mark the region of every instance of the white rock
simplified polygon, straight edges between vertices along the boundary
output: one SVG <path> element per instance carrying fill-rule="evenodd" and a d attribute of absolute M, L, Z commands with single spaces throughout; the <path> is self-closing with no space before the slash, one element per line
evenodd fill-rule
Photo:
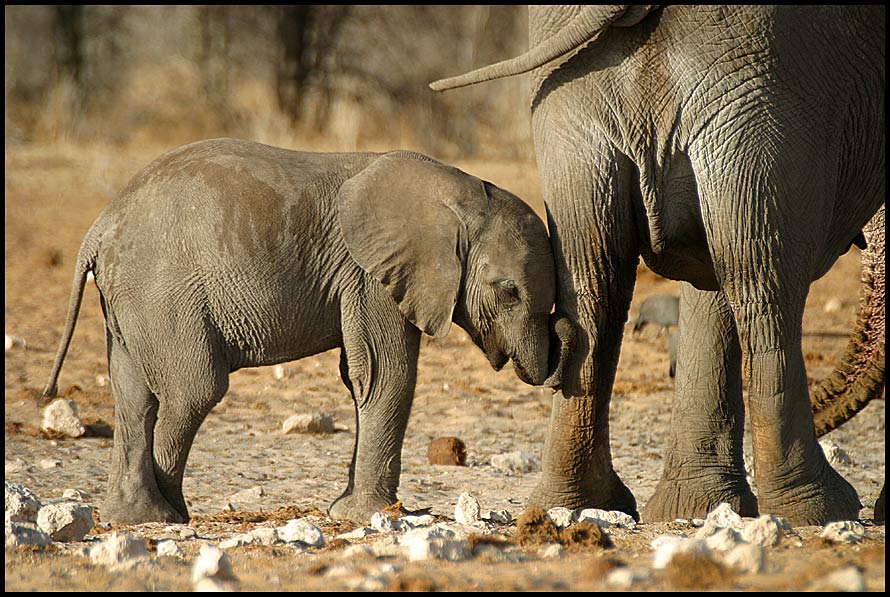
<path fill-rule="evenodd" d="M 455 521 L 461 524 L 473 524 L 480 521 L 481 507 L 477 499 L 469 493 L 462 493 L 458 499 L 454 514 Z"/>
<path fill-rule="evenodd" d="M 848 566 L 837 570 L 817 580 L 812 588 L 816 590 L 825 591 L 856 592 L 864 592 L 866 587 L 863 575 L 855 566 Z"/>
<path fill-rule="evenodd" d="M 369 527 L 359 527 L 353 530 L 336 536 L 337 539 L 342 539 L 350 541 L 363 538 L 378 532 L 374 529 Z"/>
<path fill-rule="evenodd" d="M 385 533 L 395 532 L 403 528 L 385 512 L 375 512 L 370 519 L 370 527 L 375 531 Z"/>
<path fill-rule="evenodd" d="M 539 554 L 542 559 L 558 559 L 564 557 L 566 553 L 565 548 L 559 543 L 551 543 L 540 549 Z"/>
<path fill-rule="evenodd" d="M 61 467 L 61 461 L 53 459 L 44 459 L 37 462 L 38 467 L 44 470 L 49 470 L 49 469 Z"/>
<path fill-rule="evenodd" d="M 70 437 L 78 437 L 83 436 L 86 430 L 79 416 L 77 406 L 73 400 L 67 399 L 57 399 L 52 402 L 44 409 L 42 425 L 42 429 L 46 431 L 60 433 Z"/>
<path fill-rule="evenodd" d="M 107 387 L 110 382 L 110 377 L 106 374 L 100 374 L 95 377 L 95 381 L 98 387 Z"/>
<path fill-rule="evenodd" d="M 638 570 L 627 567 L 619 567 L 611 570 L 607 575 L 605 581 L 608 586 L 618 589 L 629 590 L 636 583 L 646 581 L 652 577 L 647 570 Z"/>
<path fill-rule="evenodd" d="M 85 535 L 92 529 L 94 524 L 92 507 L 76 502 L 61 502 L 63 503 L 45 505 L 38 511 L 37 524 L 41 529 L 52 537 L 53 541 L 82 541 Z"/>
<path fill-rule="evenodd" d="M 865 537 L 865 529 L 858 521 L 837 521 L 825 525 L 820 537 L 832 542 L 839 543 L 856 543 Z"/>
<path fill-rule="evenodd" d="M 257 501 L 265 495 L 265 492 L 262 486 L 254 486 L 254 487 L 240 491 L 230 496 L 229 501 L 234 502 L 253 502 Z"/>
<path fill-rule="evenodd" d="M 145 539 L 123 531 L 119 531 L 111 534 L 90 550 L 90 560 L 96 565 L 115 566 L 125 564 L 144 558 L 148 556 Z"/>
<path fill-rule="evenodd" d="M 827 300 L 823 307 L 824 312 L 829 313 L 837 312 L 841 310 L 843 306 L 843 302 L 837 298 L 832 298 Z"/>
<path fill-rule="evenodd" d="M 736 545 L 730 549 L 718 555 L 721 562 L 727 566 L 741 573 L 748 574 L 756 574 L 764 571 L 765 567 L 765 550 L 758 545 L 743 542 Z"/>
<path fill-rule="evenodd" d="M 37 496 L 26 487 L 22 485 L 5 481 L 5 518 L 10 521 L 17 522 L 32 522 L 36 521 L 38 512 L 42 504 Z"/>
<path fill-rule="evenodd" d="M 636 529 L 636 522 L 631 515 L 618 511 L 609 511 L 591 508 L 578 511 L 573 516 L 579 522 L 585 522 L 596 523 L 602 528 L 617 527 L 629 529 Z"/>
<path fill-rule="evenodd" d="M 201 548 L 198 557 L 195 562 L 192 569 L 192 580 L 196 583 L 204 578 L 213 578 L 219 581 L 234 581 L 236 579 L 231 566 L 231 561 L 227 554 L 217 546 L 210 544 L 204 544 Z"/>
<path fill-rule="evenodd" d="M 704 539 L 692 538 L 688 539 L 672 535 L 662 535 L 654 539 L 651 544 L 654 550 L 653 559 L 653 568 L 657 569 L 661 569 L 665 568 L 674 556 L 679 553 L 689 553 L 708 554 L 710 551 Z"/>
<path fill-rule="evenodd" d="M 706 544 L 711 551 L 729 551 L 741 543 L 741 536 L 738 532 L 731 528 L 723 527 L 718 529 L 704 539 Z"/>
<path fill-rule="evenodd" d="M 516 475 L 541 471 L 541 462 L 538 456 L 527 454 L 520 451 L 516 451 L 497 455 L 491 456 L 491 465 L 500 472 L 510 475 Z"/>
<path fill-rule="evenodd" d="M 707 515 L 705 522 L 705 527 L 710 523 L 716 527 L 726 527 L 731 528 L 737 531 L 742 531 L 744 527 L 744 522 L 739 514 L 737 514 L 728 503 L 722 502 Z"/>
<path fill-rule="evenodd" d="M 157 555 L 160 557 L 172 557 L 182 559 L 185 554 L 176 541 L 169 539 L 165 539 L 158 542 L 156 548 Z"/>
<path fill-rule="evenodd" d="M 276 365 L 273 370 L 273 375 L 276 380 L 282 380 L 291 377 L 292 373 L 291 369 L 282 365 Z"/>
<path fill-rule="evenodd" d="M 52 543 L 51 537 L 41 530 L 36 524 L 29 522 L 15 522 L 7 519 L 5 523 L 5 544 L 6 548 L 13 548 L 23 546 L 44 546 Z"/>
<path fill-rule="evenodd" d="M 435 517 L 429 514 L 425 514 L 423 515 L 410 515 L 402 516 L 399 520 L 407 525 L 411 528 L 415 528 L 429 526 L 435 523 Z"/>
<path fill-rule="evenodd" d="M 247 533 L 240 533 L 224 540 L 219 543 L 219 548 L 223 550 L 244 545 L 251 545 L 254 541 L 253 536 Z"/>
<path fill-rule="evenodd" d="M 513 519 L 512 515 L 505 509 L 494 511 L 489 511 L 481 515 L 480 518 L 487 520 L 495 524 L 509 524 Z"/>
<path fill-rule="evenodd" d="M 568 527 L 571 523 L 573 519 L 573 511 L 564 507 L 555 507 L 547 510 L 546 514 L 554 524 L 556 526 L 560 528 Z"/>
<path fill-rule="evenodd" d="M 407 554 L 409 560 L 413 561 L 435 559 L 441 559 L 449 561 L 462 561 L 472 556 L 469 544 L 465 539 L 453 538 L 435 527 L 412 530 L 400 538 L 399 544 Z"/>
<path fill-rule="evenodd" d="M 89 494 L 77 489 L 70 488 L 63 491 L 62 497 L 68 500 L 82 502 L 89 498 Z"/>
<path fill-rule="evenodd" d="M 290 521 L 283 527 L 277 529 L 278 538 L 286 542 L 299 542 L 310 546 L 321 547 L 325 545 L 325 541 L 323 533 L 319 528 L 305 519 L 295 519 Z"/>
<path fill-rule="evenodd" d="M 830 440 L 824 440 L 819 442 L 820 445 L 829 463 L 833 466 L 844 465 L 844 466 L 853 464 L 849 454 L 834 442 Z"/>
<path fill-rule="evenodd" d="M 790 524 L 783 518 L 767 514 L 761 516 L 746 524 L 742 533 L 742 539 L 747 542 L 764 547 L 770 547 L 780 544 L 786 533 L 792 530 Z"/>
<path fill-rule="evenodd" d="M 9 352 L 11 350 L 15 348 L 26 348 L 26 343 L 24 339 L 20 337 L 12 335 L 6 334 L 5 337 L 5 352 Z"/>
<path fill-rule="evenodd" d="M 316 413 L 298 414 L 293 415 L 284 421 L 282 430 L 284 434 L 301 433 L 334 433 L 336 429 L 332 415 Z"/>
<path fill-rule="evenodd" d="M 256 527 L 250 531 L 249 535 L 253 538 L 253 543 L 260 545 L 272 545 L 278 542 L 279 540 L 277 532 L 275 528 L 267 527 Z"/>

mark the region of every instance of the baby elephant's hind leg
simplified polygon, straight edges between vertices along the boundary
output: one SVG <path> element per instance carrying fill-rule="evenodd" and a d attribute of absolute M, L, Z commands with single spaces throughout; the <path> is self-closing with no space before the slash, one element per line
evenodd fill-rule
<path fill-rule="evenodd" d="M 158 412 L 158 400 L 149 389 L 141 370 L 124 347 L 108 336 L 108 353 L 111 389 L 115 404 L 115 424 L 111 465 L 106 496 L 100 508 L 101 519 L 107 522 L 135 524 L 150 521 L 187 522 L 186 518 L 160 493 L 155 474 L 152 454 L 153 434 Z"/>
<path fill-rule="evenodd" d="M 183 477 L 187 459 L 197 431 L 212 408 L 222 399 L 228 388 L 228 369 L 217 359 L 212 358 L 201 366 L 194 363 L 183 363 L 165 377 L 165 386 L 160 397 L 160 405 L 154 433 L 154 445 L 153 449 L 155 472 L 159 489 L 166 499 L 188 520 L 188 510 L 182 491 Z M 199 354 L 212 354 L 212 350 L 195 352 Z"/>

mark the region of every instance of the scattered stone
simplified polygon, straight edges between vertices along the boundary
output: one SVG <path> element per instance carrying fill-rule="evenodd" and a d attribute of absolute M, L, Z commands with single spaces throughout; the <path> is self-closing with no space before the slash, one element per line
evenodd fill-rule
<path fill-rule="evenodd" d="M 184 527 L 179 531 L 180 539 L 183 540 L 187 540 L 192 539 L 197 537 L 197 531 L 190 527 Z"/>
<path fill-rule="evenodd" d="M 436 559 L 441 559 L 449 561 L 462 561 L 472 557 L 472 551 L 467 539 L 456 538 L 448 530 L 435 527 L 411 530 L 400 539 L 399 544 L 407 553 L 408 559 L 412 561 Z"/>
<path fill-rule="evenodd" d="M 516 451 L 497 455 L 491 456 L 491 465 L 497 470 L 508 475 L 517 475 L 541 471 L 541 462 L 538 456 L 527 454 L 520 451 Z"/>
<path fill-rule="evenodd" d="M 587 522 L 594 523 L 603 528 L 616 527 L 631 529 L 636 529 L 636 521 L 630 515 L 620 511 L 609 511 L 590 508 L 592 509 L 583 509 L 577 512 L 574 517 L 578 522 Z"/>
<path fill-rule="evenodd" d="M 254 541 L 253 536 L 247 533 L 240 533 L 220 542 L 219 547 L 224 550 L 244 545 L 251 545 Z"/>
<path fill-rule="evenodd" d="M 729 568 L 743 574 L 755 574 L 765 571 L 765 551 L 761 546 L 750 543 L 746 543 L 742 542 L 725 552 L 719 555 L 720 561 Z"/>
<path fill-rule="evenodd" d="M 704 539 L 709 550 L 716 551 L 729 551 L 741 543 L 741 536 L 738 532 L 731 528 L 726 527 L 718 528 Z"/>
<path fill-rule="evenodd" d="M 76 502 L 62 502 L 62 503 L 46 505 L 39 510 L 37 517 L 37 525 L 55 541 L 82 541 L 85 535 L 92 529 L 94 524 L 92 507 Z"/>
<path fill-rule="evenodd" d="M 489 511 L 480 515 L 481 518 L 495 524 L 509 524 L 513 519 L 511 514 L 507 510 Z"/>
<path fill-rule="evenodd" d="M 428 464 L 435 465 L 466 466 L 466 447 L 463 441 L 455 437 L 440 437 L 432 440 L 428 447 Z"/>
<path fill-rule="evenodd" d="M 840 311 L 843 307 L 843 300 L 836 298 L 829 298 L 823 307 L 824 312 L 828 313 L 832 313 Z"/>
<path fill-rule="evenodd" d="M 816 580 L 810 588 L 810 590 L 821 591 L 861 592 L 866 590 L 864 578 L 859 569 L 854 566 L 847 566 L 836 570 L 821 578 Z"/>
<path fill-rule="evenodd" d="M 563 557 L 566 555 L 566 551 L 561 543 L 555 542 L 557 543 L 551 543 L 541 548 L 539 553 L 541 558 L 546 559 L 558 559 Z"/>
<path fill-rule="evenodd" d="M 283 365 L 278 364 L 273 369 L 273 377 L 277 380 L 282 380 L 291 377 L 292 373 L 291 369 Z"/>
<path fill-rule="evenodd" d="M 278 534 L 275 528 L 267 527 L 256 527 L 249 532 L 249 534 L 252 538 L 252 542 L 259 545 L 272 545 L 278 542 L 279 540 Z"/>
<path fill-rule="evenodd" d="M 820 535 L 821 538 L 834 543 L 848 543 L 853 544 L 858 542 L 865 537 L 865 529 L 858 521 L 838 521 L 827 524 Z"/>
<path fill-rule="evenodd" d="M 232 495 L 229 499 L 230 502 L 254 502 L 259 500 L 266 494 L 262 486 L 256 486 L 251 488 L 240 491 Z"/>
<path fill-rule="evenodd" d="M 226 583 L 232 583 L 237 580 L 231 566 L 231 561 L 227 554 L 217 546 L 205 543 L 201 548 L 192 570 L 192 581 L 197 584 L 204 579 L 212 579 L 213 582 L 204 584 L 212 590 L 226 589 Z M 219 587 L 214 589 L 210 586 Z"/>
<path fill-rule="evenodd" d="M 185 554 L 176 541 L 169 539 L 165 539 L 158 542 L 156 546 L 157 555 L 160 557 L 172 557 L 181 559 L 184 558 Z"/>
<path fill-rule="evenodd" d="M 658 569 L 664 569 L 677 554 L 686 554 L 693 553 L 707 555 L 710 551 L 704 539 L 696 538 L 687 539 L 673 535 L 662 535 L 654 539 L 651 543 L 654 550 L 653 559 L 653 568 Z"/>
<path fill-rule="evenodd" d="M 98 387 L 107 387 L 110 383 L 110 377 L 106 374 L 100 374 L 96 376 L 95 381 Z"/>
<path fill-rule="evenodd" d="M 11 548 L 29 546 L 44 546 L 52 543 L 51 537 L 43 531 L 35 524 L 31 522 L 17 522 L 11 521 L 7 518 L 5 525 L 5 544 L 6 548 Z"/>
<path fill-rule="evenodd" d="M 611 570 L 606 577 L 605 581 L 608 586 L 618 589 L 630 590 L 635 583 L 644 582 L 651 578 L 651 574 L 645 570 L 638 570 L 627 567 L 618 567 Z"/>
<path fill-rule="evenodd" d="M 820 445 L 829 463 L 833 466 L 843 465 L 845 466 L 853 464 L 852 460 L 847 452 L 831 440 L 824 440 L 819 442 Z"/>
<path fill-rule="evenodd" d="M 26 348 L 26 343 L 24 339 L 20 337 L 12 335 L 6 334 L 5 337 L 5 352 L 9 352 L 15 348 Z"/>
<path fill-rule="evenodd" d="M 564 507 L 555 507 L 547 511 L 547 515 L 558 528 L 564 528 L 569 526 L 573 520 L 573 511 Z"/>
<path fill-rule="evenodd" d="M 35 522 L 37 517 L 38 512 L 42 505 L 38 497 L 27 488 L 22 485 L 5 481 L 5 518 L 7 521 L 20 522 Z"/>
<path fill-rule="evenodd" d="M 481 507 L 477 499 L 468 493 L 463 493 L 459 496 L 454 515 L 455 521 L 461 524 L 473 524 L 480 521 Z"/>
<path fill-rule="evenodd" d="M 435 517 L 429 514 L 422 515 L 407 515 L 400 518 L 399 520 L 407 525 L 411 528 L 429 526 L 435 523 Z"/>
<path fill-rule="evenodd" d="M 78 414 L 77 404 L 72 400 L 68 399 L 56 399 L 49 404 L 44 410 L 42 423 L 41 427 L 44 431 L 57 433 L 74 438 L 83 436 L 86 430 L 84 425 Z"/>
<path fill-rule="evenodd" d="M 377 533 L 378 531 L 372 528 L 366 527 L 359 527 L 353 530 L 336 536 L 336 539 L 351 541 L 364 538 L 370 535 Z"/>
<path fill-rule="evenodd" d="M 316 547 L 322 547 L 326 544 L 323 533 L 319 528 L 304 518 L 291 520 L 283 527 L 277 529 L 278 538 L 288 543 L 297 542 Z"/>
<path fill-rule="evenodd" d="M 704 527 L 710 523 L 714 526 L 719 527 L 727 527 L 739 531 L 743 530 L 744 522 L 740 516 L 732 508 L 730 504 L 724 502 L 721 503 L 707 515 Z"/>
<path fill-rule="evenodd" d="M 54 468 L 61 467 L 61 461 L 53 459 L 45 459 L 38 461 L 38 467 L 44 470 L 48 470 Z"/>
<path fill-rule="evenodd" d="M 373 513 L 369 523 L 372 530 L 382 533 L 389 533 L 399 530 L 399 526 L 387 513 L 380 511 Z"/>
<path fill-rule="evenodd" d="M 742 539 L 747 542 L 764 547 L 771 547 L 779 544 L 787 532 L 791 532 L 792 528 L 788 522 L 783 518 L 767 514 L 759 517 L 747 523 L 742 533 Z"/>
<path fill-rule="evenodd" d="M 109 566 L 127 566 L 143 558 L 149 557 L 145 539 L 123 531 L 117 531 L 107 536 L 97 545 L 90 550 L 89 556 L 93 564 Z"/>
<path fill-rule="evenodd" d="M 77 489 L 70 488 L 64 490 L 62 496 L 65 499 L 80 502 L 82 502 L 89 499 L 89 494 Z"/>
<path fill-rule="evenodd" d="M 302 433 L 311 433 L 330 434 L 336 431 L 333 418 L 331 415 L 316 413 L 308 414 L 296 414 L 286 419 L 283 425 L 283 434 Z"/>

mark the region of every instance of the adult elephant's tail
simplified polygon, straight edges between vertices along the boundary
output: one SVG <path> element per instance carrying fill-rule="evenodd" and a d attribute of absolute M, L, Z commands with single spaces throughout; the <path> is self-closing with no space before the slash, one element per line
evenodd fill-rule
<path fill-rule="evenodd" d="M 851 418 L 882 392 L 885 384 L 884 370 L 885 348 L 885 209 L 883 205 L 863 231 L 868 245 L 862 253 L 862 275 L 860 289 L 860 302 L 856 323 L 844 355 L 833 373 L 811 390 L 811 400 L 817 436 L 821 436 L 833 430 Z"/>
<path fill-rule="evenodd" d="M 436 81 L 430 84 L 431 90 L 440 91 L 467 86 L 482 82 L 529 72 L 549 62 L 567 54 L 587 43 L 597 39 L 609 26 L 619 26 L 628 27 L 640 22 L 655 6 L 625 5 L 592 5 L 587 7 L 568 22 L 564 27 L 542 42 L 520 56 L 478 69 L 462 75 Z"/>

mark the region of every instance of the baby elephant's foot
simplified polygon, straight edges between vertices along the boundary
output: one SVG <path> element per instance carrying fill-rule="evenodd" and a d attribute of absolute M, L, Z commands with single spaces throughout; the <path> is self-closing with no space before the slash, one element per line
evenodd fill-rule
<path fill-rule="evenodd" d="M 705 518 L 710 511 L 719 504 L 724 502 L 729 504 L 740 516 L 753 517 L 758 515 L 758 503 L 744 476 L 710 473 L 679 479 L 661 479 L 657 486 L 654 494 L 643 511 L 643 519 L 648 522 L 671 521 L 680 518 L 688 519 L 697 518 Z"/>
<path fill-rule="evenodd" d="M 160 493 L 142 489 L 135 491 L 128 492 L 121 490 L 109 490 L 99 509 L 102 521 L 120 524 L 137 524 L 147 522 L 187 523 L 189 519 L 188 513 L 179 511 L 170 505 Z"/>
<path fill-rule="evenodd" d="M 367 524 L 374 513 L 383 510 L 397 501 L 395 498 L 389 499 L 375 495 L 361 494 L 354 492 L 350 494 L 345 494 L 336 500 L 329 509 L 328 514 L 332 519 L 339 520 L 348 520 L 359 523 Z"/>

